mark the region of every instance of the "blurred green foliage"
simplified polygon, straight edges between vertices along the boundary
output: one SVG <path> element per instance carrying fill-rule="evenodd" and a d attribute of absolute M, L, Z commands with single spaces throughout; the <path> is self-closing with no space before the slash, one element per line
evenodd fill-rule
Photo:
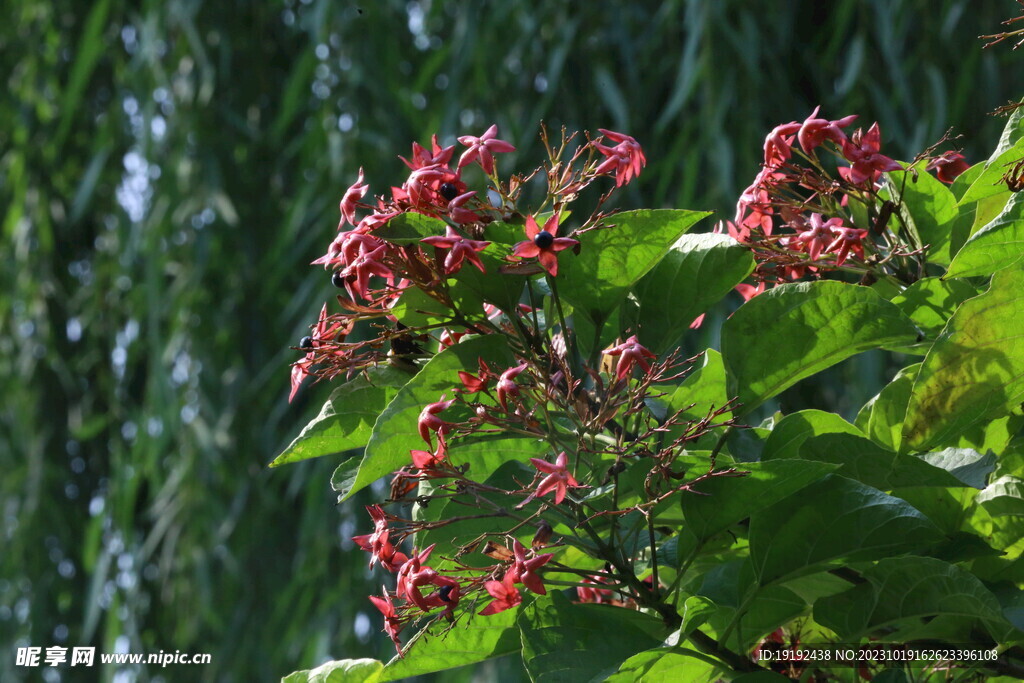
<path fill-rule="evenodd" d="M 437 132 L 444 143 L 496 123 L 519 150 L 498 162 L 523 169 L 540 160 L 539 121 L 573 130 L 605 127 L 627 132 L 644 143 L 650 164 L 628 193 L 630 205 L 729 209 L 757 170 L 764 134 L 777 123 L 802 118 L 818 103 L 830 118 L 858 112 L 864 125 L 879 120 L 888 152 L 908 159 L 954 126 L 971 161 L 991 148 L 1003 123 L 985 113 L 1024 92 L 1024 74 L 1004 47 L 983 52 L 976 38 L 1016 12 L 1013 1 L 936 0 L 569 2 L 441 2 L 395 0 L 271 2 L 10 0 L 0 26 L 0 224 L 5 257 L 0 280 L 0 680 L 19 680 L 27 670 L 14 668 L 15 646 L 96 646 L 100 652 L 212 652 L 213 665 L 189 670 L 127 669 L 125 680 L 263 681 L 334 658 L 389 655 L 366 594 L 380 588 L 347 538 L 369 526 L 358 502 L 336 508 L 327 482 L 334 462 L 312 462 L 272 471 L 264 467 L 326 399 L 327 387 L 304 388 L 295 404 L 286 404 L 289 352 L 333 291 L 323 272 L 307 266 L 334 234 L 337 201 L 363 165 L 374 193 L 404 179 L 398 155 Z M 847 396 L 845 381 L 886 372 L 867 358 L 789 400 L 855 409 L 875 387 Z M 113 680 L 116 670 L 64 668 L 56 678 Z"/>

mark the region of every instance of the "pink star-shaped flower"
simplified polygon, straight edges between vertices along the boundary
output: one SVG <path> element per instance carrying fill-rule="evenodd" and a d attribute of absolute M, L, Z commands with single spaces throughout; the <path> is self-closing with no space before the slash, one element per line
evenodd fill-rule
<path fill-rule="evenodd" d="M 956 178 L 970 167 L 962 154 L 954 151 L 947 151 L 938 157 L 930 161 L 925 170 L 932 170 L 936 171 L 936 177 L 941 181 L 948 184 L 953 182 Z"/>
<path fill-rule="evenodd" d="M 384 630 L 394 643 L 399 655 L 402 656 L 401 643 L 398 636 L 403 624 L 396 610 L 390 595 L 385 586 L 383 590 L 383 597 L 371 596 L 369 598 L 376 608 L 381 612 L 385 619 L 384 626 Z"/>
<path fill-rule="evenodd" d="M 448 165 L 453 155 L 455 149 L 454 145 L 442 148 L 438 143 L 436 134 L 432 136 L 431 147 L 429 151 L 414 141 L 412 144 L 413 153 L 411 162 L 403 157 L 398 157 L 412 170 L 416 170 L 423 167 L 437 164 L 444 165 Z"/>
<path fill-rule="evenodd" d="M 492 615 L 513 608 L 521 603 L 522 597 L 519 591 L 514 585 L 513 577 L 508 572 L 502 581 L 488 580 L 484 586 L 493 599 L 479 614 L 483 616 Z"/>
<path fill-rule="evenodd" d="M 524 362 L 501 373 L 496 386 L 496 391 L 499 402 L 503 410 L 507 410 L 507 397 L 518 397 L 520 393 L 519 388 L 514 379 L 527 368 L 527 364 Z"/>
<path fill-rule="evenodd" d="M 539 484 L 536 491 L 516 507 L 522 507 L 535 498 L 543 496 L 550 492 L 555 491 L 555 504 L 559 504 L 564 500 L 568 487 L 579 487 L 578 483 L 567 468 L 567 454 L 563 451 L 556 459 L 554 464 L 538 458 L 531 458 L 530 461 L 540 472 L 548 475 Z"/>
<path fill-rule="evenodd" d="M 342 217 L 342 222 L 339 226 L 339 230 L 344 223 L 346 222 L 354 226 L 358 225 L 355 219 L 355 212 L 357 204 L 365 195 L 368 189 L 368 185 L 364 184 L 364 172 L 362 167 L 360 167 L 356 183 L 349 187 L 346 191 L 340 203 L 340 210 Z"/>
<path fill-rule="evenodd" d="M 446 236 L 433 236 L 424 238 L 419 241 L 441 249 L 448 249 L 449 251 L 445 258 L 443 266 L 445 275 L 452 275 L 462 268 L 463 261 L 467 260 L 482 272 L 486 272 L 478 254 L 488 247 L 491 243 L 487 241 L 472 240 L 464 237 L 450 226 L 446 226 Z"/>
<path fill-rule="evenodd" d="M 880 129 L 876 121 L 865 134 L 860 130 L 856 131 L 850 139 L 844 141 L 842 148 L 843 156 L 852 163 L 852 167 L 842 167 L 838 169 L 843 178 L 854 184 L 861 184 L 869 180 L 874 183 L 882 172 L 901 170 L 902 168 L 897 162 L 886 156 L 879 154 L 880 146 Z"/>
<path fill-rule="evenodd" d="M 856 119 L 858 115 L 850 115 L 838 120 L 832 121 L 825 119 L 817 118 L 820 106 L 814 110 L 802 124 L 796 137 L 804 151 L 808 153 L 828 139 L 841 146 L 847 138 L 842 129 L 848 126 Z"/>
<path fill-rule="evenodd" d="M 433 469 L 444 460 L 447 454 L 447 446 L 442 432 L 438 432 L 438 445 L 434 452 L 419 450 L 411 450 L 410 454 L 413 465 L 418 469 L 423 470 Z"/>
<path fill-rule="evenodd" d="M 515 559 L 513 565 L 509 570 L 506 576 L 512 575 L 514 583 L 521 583 L 528 589 L 534 593 L 542 595 L 546 595 L 546 589 L 536 571 L 552 559 L 554 555 L 550 553 L 537 555 L 528 559 L 526 549 L 518 540 L 514 540 L 513 551 Z"/>
<path fill-rule="evenodd" d="M 604 136 L 617 143 L 614 147 L 608 147 L 595 141 L 590 145 L 607 158 L 594 170 L 595 174 L 601 175 L 611 173 L 614 169 L 616 176 L 616 186 L 621 187 L 640 175 L 642 169 L 646 164 L 646 159 L 638 142 L 631 136 L 605 129 L 598 129 Z"/>
<path fill-rule="evenodd" d="M 842 218 L 833 218 L 825 221 L 821 215 L 813 212 L 803 227 L 804 229 L 798 233 L 796 240 L 803 245 L 811 259 L 816 261 L 820 256 L 833 241 L 836 235 L 836 229 L 842 227 Z"/>
<path fill-rule="evenodd" d="M 559 214 L 555 213 L 545 222 L 543 229 L 539 227 L 534 216 L 527 216 L 524 228 L 529 240 L 515 244 L 513 255 L 520 258 L 529 258 L 536 257 L 544 269 L 552 276 L 557 276 L 558 268 L 557 252 L 580 244 L 577 240 L 570 238 L 561 238 L 557 237 L 559 226 Z"/>
<path fill-rule="evenodd" d="M 827 247 L 826 252 L 836 253 L 836 264 L 841 265 L 845 262 L 848 256 L 851 252 L 862 259 L 864 258 L 863 245 L 863 240 L 869 235 L 867 230 L 839 226 L 834 229 L 835 239 Z"/>
<path fill-rule="evenodd" d="M 459 142 L 469 148 L 460 157 L 458 167 L 461 168 L 478 159 L 485 173 L 492 176 L 494 172 L 494 153 L 505 153 L 514 151 L 516 147 L 505 141 L 497 139 L 498 129 L 496 124 L 490 126 L 480 137 L 470 136 L 462 136 L 458 138 Z"/>
<path fill-rule="evenodd" d="M 657 358 L 655 354 L 644 347 L 639 343 L 637 336 L 633 335 L 621 344 L 606 349 L 602 352 L 607 355 L 620 358 L 617 364 L 616 373 L 619 380 L 628 377 L 634 366 L 638 364 L 645 371 L 651 369 L 647 359 Z"/>
<path fill-rule="evenodd" d="M 418 419 L 418 427 L 419 433 L 426 443 L 432 447 L 432 441 L 430 437 L 430 432 L 435 432 L 441 434 L 447 431 L 451 424 L 440 419 L 437 414 L 445 410 L 455 403 L 455 399 L 444 401 L 444 400 L 427 405 L 421 412 Z"/>

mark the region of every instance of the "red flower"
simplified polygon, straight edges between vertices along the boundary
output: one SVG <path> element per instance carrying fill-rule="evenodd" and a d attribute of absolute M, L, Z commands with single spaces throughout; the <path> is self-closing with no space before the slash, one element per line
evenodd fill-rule
<path fill-rule="evenodd" d="M 458 375 L 464 387 L 464 392 L 469 394 L 478 393 L 486 389 L 490 380 L 493 376 L 488 365 L 482 358 L 478 358 L 479 376 L 475 376 L 470 373 L 463 371 L 459 371 Z"/>
<path fill-rule="evenodd" d="M 399 655 L 402 656 L 401 644 L 398 635 L 403 625 L 396 611 L 390 595 L 384 586 L 384 597 L 370 596 L 369 599 L 383 615 L 385 620 L 384 625 L 384 630 L 394 643 Z"/>
<path fill-rule="evenodd" d="M 849 125 L 856 119 L 858 115 L 850 115 L 838 120 L 832 121 L 824 119 L 816 118 L 820 105 L 810 115 L 803 123 L 800 128 L 797 137 L 803 150 L 808 153 L 816 147 L 822 144 L 827 138 L 839 145 L 843 145 L 847 138 L 841 129 Z"/>
<path fill-rule="evenodd" d="M 810 217 L 803 225 L 803 230 L 798 233 L 796 240 L 806 248 L 809 256 L 812 260 L 818 260 L 822 252 L 827 250 L 835 238 L 837 229 L 842 227 L 842 219 L 834 218 L 824 221 L 822 215 L 813 212 Z"/>
<path fill-rule="evenodd" d="M 616 373 L 619 380 L 628 377 L 634 366 L 639 364 L 644 371 L 648 371 L 651 365 L 647 362 L 648 358 L 656 358 L 656 354 L 643 347 L 639 342 L 637 336 L 633 335 L 621 344 L 605 349 L 603 353 L 610 356 L 621 356 L 617 364 Z"/>
<path fill-rule="evenodd" d="M 376 562 L 380 561 L 381 565 L 390 571 L 397 571 L 408 559 L 406 555 L 396 550 L 389 540 L 389 533 L 386 516 L 382 508 L 377 504 L 366 508 L 374 522 L 375 526 L 374 533 L 353 537 L 352 540 L 363 550 L 371 553 L 371 559 L 368 567 L 372 568 Z"/>
<path fill-rule="evenodd" d="M 421 412 L 418 419 L 418 429 L 421 436 L 428 445 L 433 446 L 430 436 L 430 432 L 435 432 L 440 435 L 446 432 L 451 423 L 446 422 L 437 417 L 437 414 L 450 407 L 456 401 L 453 399 L 446 401 L 441 401 L 427 405 Z"/>
<path fill-rule="evenodd" d="M 444 272 L 447 276 L 456 273 L 462 266 L 464 260 L 468 260 L 482 272 L 486 272 L 478 254 L 488 247 L 491 242 L 467 239 L 457 232 L 450 226 L 446 226 L 446 236 L 434 236 L 423 238 L 419 240 L 436 248 L 449 250 L 444 262 Z"/>
<path fill-rule="evenodd" d="M 479 614 L 485 616 L 495 614 L 514 607 L 520 604 L 522 599 L 520 592 L 515 588 L 513 578 L 510 573 L 506 573 L 505 577 L 501 582 L 493 580 L 485 582 L 485 588 L 494 600 L 485 607 Z"/>
<path fill-rule="evenodd" d="M 458 138 L 459 142 L 469 148 L 462 155 L 457 166 L 461 168 L 478 159 L 485 173 L 491 176 L 494 172 L 494 162 L 493 153 L 505 153 L 514 151 L 515 147 L 505 141 L 497 139 L 498 129 L 496 125 L 491 125 L 484 134 L 479 137 L 471 136 L 463 136 Z"/>
<path fill-rule="evenodd" d="M 843 264 L 847 258 L 849 253 L 853 252 L 857 256 L 862 259 L 864 258 L 862 241 L 868 236 L 867 230 L 844 227 L 836 227 L 834 232 L 838 235 L 833 242 L 829 245 L 826 251 L 831 252 L 836 254 L 836 264 L 839 265 Z"/>
<path fill-rule="evenodd" d="M 534 593 L 544 595 L 546 590 L 539 576 L 535 571 L 554 558 L 553 554 L 543 554 L 527 559 L 526 554 L 526 549 L 518 540 L 514 540 L 513 549 L 515 559 L 513 565 L 506 574 L 506 579 L 511 575 L 513 583 L 521 583 L 528 589 Z"/>
<path fill-rule="evenodd" d="M 526 362 L 519 365 L 505 370 L 500 376 L 496 386 L 497 396 L 503 410 L 507 410 L 507 397 L 511 396 L 515 397 L 519 397 L 519 388 L 514 379 L 527 368 Z"/>
<path fill-rule="evenodd" d="M 358 201 L 364 197 L 368 189 L 367 185 L 363 183 L 364 177 L 364 172 L 362 167 L 360 167 L 356 183 L 349 187 L 340 203 L 340 211 L 342 215 L 342 222 L 339 227 L 346 222 L 354 226 L 358 225 L 355 219 L 355 212 Z"/>
<path fill-rule="evenodd" d="M 438 143 L 436 134 L 432 136 L 431 152 L 414 141 L 412 144 L 413 153 L 411 162 L 403 157 L 398 157 L 412 170 L 416 170 L 423 167 L 437 164 L 446 165 L 450 163 L 455 147 L 451 146 L 442 148 Z"/>
<path fill-rule="evenodd" d="M 557 252 L 579 244 L 577 240 L 570 238 L 562 238 L 556 237 L 559 227 L 559 214 L 555 213 L 545 222 L 543 229 L 539 228 L 534 216 L 526 216 L 525 229 L 528 240 L 515 244 L 513 255 L 520 258 L 528 258 L 537 257 L 544 269 L 552 276 L 556 276 L 558 271 Z"/>
<path fill-rule="evenodd" d="M 792 155 L 791 147 L 794 135 L 801 129 L 801 123 L 791 122 L 787 124 L 781 124 L 771 131 L 766 137 L 764 145 L 764 165 L 767 170 L 773 171 L 783 165 Z"/>
<path fill-rule="evenodd" d="M 590 144 L 607 159 L 595 169 L 595 174 L 601 175 L 610 173 L 613 169 L 616 174 L 616 186 L 621 187 L 639 175 L 646 164 L 646 159 L 638 142 L 630 136 L 605 129 L 598 129 L 602 134 L 618 144 L 614 147 L 610 148 L 595 141 Z"/>
<path fill-rule="evenodd" d="M 854 184 L 861 184 L 869 180 L 874 183 L 882 172 L 901 170 L 901 166 L 889 157 L 879 154 L 880 146 L 880 130 L 876 121 L 865 134 L 860 130 L 855 132 L 851 138 L 843 142 L 842 151 L 845 158 L 852 163 L 852 167 L 842 167 L 838 169 L 843 178 Z"/>
<path fill-rule="evenodd" d="M 441 432 L 438 433 L 438 444 L 436 449 L 433 453 L 421 450 L 411 450 L 410 453 L 413 465 L 420 470 L 433 469 L 444 460 L 447 454 L 447 447 L 443 436 Z"/>
<path fill-rule="evenodd" d="M 961 174 L 970 168 L 963 155 L 953 151 L 947 151 L 938 157 L 930 161 L 925 170 L 935 170 L 937 178 L 944 183 L 951 183 Z"/>
<path fill-rule="evenodd" d="M 600 575 L 593 575 L 583 579 L 583 583 L 588 585 L 577 587 L 577 595 L 580 602 L 587 603 L 604 603 L 611 600 L 613 596 L 613 591 L 609 589 L 595 587 L 606 583 L 606 579 Z"/>
<path fill-rule="evenodd" d="M 531 458 L 530 461 L 540 472 L 548 475 L 540 483 L 534 493 L 516 507 L 521 508 L 535 498 L 545 495 L 550 492 L 555 491 L 555 504 L 559 504 L 564 500 L 568 487 L 579 487 L 578 483 L 573 476 L 567 469 L 567 454 L 563 451 L 556 459 L 554 464 L 538 458 Z"/>

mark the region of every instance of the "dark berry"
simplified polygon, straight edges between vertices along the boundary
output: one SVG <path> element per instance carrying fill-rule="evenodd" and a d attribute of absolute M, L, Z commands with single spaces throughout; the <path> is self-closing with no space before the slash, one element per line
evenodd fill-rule
<path fill-rule="evenodd" d="M 444 182 L 439 189 L 440 193 L 445 200 L 450 201 L 459 195 L 458 188 L 453 184 L 449 182 Z"/>
<path fill-rule="evenodd" d="M 542 249 L 547 249 L 553 244 L 554 236 L 549 232 L 545 230 L 541 230 L 535 237 L 534 242 L 536 246 Z"/>
<path fill-rule="evenodd" d="M 300 341 L 298 346 L 302 349 L 313 349 L 313 341 L 311 336 L 304 336 Z"/>
<path fill-rule="evenodd" d="M 331 282 L 335 287 L 339 288 L 343 288 L 345 285 L 345 277 L 343 276 L 341 271 L 334 271 L 331 277 Z"/>
<path fill-rule="evenodd" d="M 449 596 L 454 586 L 445 585 L 440 587 L 438 591 L 438 595 L 441 600 L 445 602 L 452 602 Z"/>

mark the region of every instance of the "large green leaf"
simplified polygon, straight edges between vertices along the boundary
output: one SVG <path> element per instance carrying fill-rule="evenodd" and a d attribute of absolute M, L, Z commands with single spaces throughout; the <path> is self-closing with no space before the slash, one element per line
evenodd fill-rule
<path fill-rule="evenodd" d="M 902 486 L 933 486 L 948 487 L 965 486 L 962 481 L 946 470 L 912 455 L 900 455 L 896 451 L 880 446 L 866 437 L 850 434 L 824 434 L 808 438 L 801 447 L 799 455 L 806 460 L 832 463 L 842 466 L 838 473 L 880 490 L 889 490 Z"/>
<path fill-rule="evenodd" d="M 334 389 L 318 416 L 308 424 L 289 446 L 269 466 L 274 467 L 320 456 L 335 454 L 365 446 L 370 437 L 374 423 L 379 415 L 398 392 L 413 376 L 409 372 L 385 365 L 370 369 Z"/>
<path fill-rule="evenodd" d="M 607 220 L 612 227 L 593 230 L 580 237 L 581 250 L 578 256 L 565 256 L 560 259 L 560 271 L 557 282 L 561 293 L 576 309 L 592 320 L 604 320 L 619 305 L 629 289 L 659 262 L 679 237 L 710 212 L 663 209 L 652 210 L 646 209 L 615 214 Z"/>
<path fill-rule="evenodd" d="M 903 345 L 916 341 L 918 331 L 909 318 L 894 305 L 869 288 L 833 281 L 781 285 L 752 299 L 736 311 L 723 326 L 721 347 L 729 380 L 729 394 L 738 396 L 743 407 L 737 411 L 743 415 L 800 380 L 855 354 L 873 348 Z"/>
<path fill-rule="evenodd" d="M 1024 256 L 1024 192 L 1019 192 L 1012 195 L 1000 214 L 969 238 L 953 259 L 947 273 L 947 277 L 960 277 L 983 276 L 1020 263 Z"/>
<path fill-rule="evenodd" d="M 1024 516 L 1024 480 L 1011 475 L 1004 475 L 991 483 L 977 496 L 976 501 L 985 507 L 986 511 L 992 516 Z"/>
<path fill-rule="evenodd" d="M 777 458 L 794 458 L 799 457 L 800 448 L 807 439 L 820 434 L 841 433 L 861 435 L 861 431 L 837 414 L 813 409 L 809 409 L 786 415 L 775 425 L 766 441 L 762 456 L 762 461 Z"/>
<path fill-rule="evenodd" d="M 634 683 L 640 681 L 684 681 L 696 683 L 717 680 L 719 670 L 702 659 L 698 659 L 694 651 L 676 647 L 661 647 L 638 653 L 624 661 L 617 672 L 605 680 L 609 683 Z"/>
<path fill-rule="evenodd" d="M 855 640 L 877 629 L 893 625 L 901 621 L 946 615 L 1002 621 L 1001 608 L 997 599 L 975 576 L 961 568 L 934 558 L 922 557 L 907 557 L 895 559 L 884 559 L 862 572 L 867 581 L 843 593 L 818 600 L 814 607 L 814 620 L 832 630 L 841 638 Z"/>
<path fill-rule="evenodd" d="M 407 212 L 394 217 L 383 226 L 375 230 L 372 235 L 396 244 L 418 244 L 422 238 L 433 236 L 442 236 L 446 234 L 446 223 L 442 220 L 414 212 Z M 425 249 L 431 249 L 424 244 Z"/>
<path fill-rule="evenodd" d="M 659 646 L 667 633 L 661 620 L 645 613 L 612 606 L 589 604 L 572 604 L 562 593 L 550 593 L 537 599 L 520 613 L 518 621 L 522 640 L 523 659 L 532 681 L 548 683 L 558 681 L 572 682 L 602 680 L 616 672 L 624 661 L 639 652 Z"/>
<path fill-rule="evenodd" d="M 987 292 L 961 304 L 925 358 L 914 384 L 903 429 L 903 446 L 923 451 L 938 447 L 957 445 L 958 438 L 973 425 L 1004 416 L 1019 405 L 1024 394 L 1024 311 L 1024 270 L 1012 268 L 996 273 Z"/>
<path fill-rule="evenodd" d="M 899 450 L 902 440 L 903 424 L 914 381 L 921 365 L 917 363 L 901 369 L 889 384 L 888 384 L 859 411 L 855 422 L 867 436 L 880 445 L 893 450 Z"/>
<path fill-rule="evenodd" d="M 681 236 L 660 262 L 636 284 L 633 291 L 640 303 L 636 316 L 636 331 L 641 341 L 649 348 L 658 353 L 664 352 L 676 343 L 692 321 L 727 294 L 753 270 L 755 264 L 750 250 L 728 236 L 707 233 Z"/>
<path fill-rule="evenodd" d="M 748 560 L 726 562 L 719 565 L 706 574 L 699 593 L 720 607 L 708 621 L 717 633 L 728 637 L 721 643 L 731 650 L 748 651 L 765 635 L 803 613 L 807 606 L 803 599 L 792 590 L 780 585 L 760 586 Z"/>
<path fill-rule="evenodd" d="M 516 623 L 517 610 L 512 609 L 484 617 L 466 614 L 453 629 L 443 621 L 434 624 L 411 644 L 410 650 L 404 658 L 395 657 L 384 667 L 379 681 L 382 683 L 454 668 L 517 652 L 521 646 Z"/>
<path fill-rule="evenodd" d="M 827 475 L 823 480 L 803 489 L 796 494 L 752 516 L 749 532 L 751 562 L 761 584 L 804 573 L 842 561 L 877 559 L 906 553 L 938 541 L 941 534 L 934 524 L 906 502 L 860 483 L 837 475 Z"/>
<path fill-rule="evenodd" d="M 978 294 L 978 290 L 962 279 L 941 279 L 933 277 L 920 279 L 890 301 L 899 308 L 913 321 L 924 334 L 924 338 L 906 351 L 924 354 L 960 304 L 964 301 Z"/>
<path fill-rule="evenodd" d="M 940 264 L 948 264 L 952 256 L 950 252 L 953 225 L 960 213 L 955 197 L 948 187 L 929 173 L 901 171 L 887 173 L 887 178 L 894 197 L 900 200 L 900 213 L 905 223 L 912 226 L 923 245 L 928 245 L 927 255 L 930 262 Z"/>
<path fill-rule="evenodd" d="M 459 370 L 476 368 L 481 357 L 491 363 L 494 368 L 512 365 L 513 359 L 505 338 L 498 335 L 486 335 L 465 340 L 438 353 L 394 397 L 377 419 L 362 459 L 358 472 L 346 497 L 350 496 L 379 478 L 409 463 L 409 450 L 420 449 L 425 445 L 419 435 L 417 425 L 419 414 L 426 405 L 439 401 L 442 394 L 453 395 L 453 388 L 461 385 L 457 374 Z"/>
<path fill-rule="evenodd" d="M 1015 110 L 1005 126 L 999 142 L 993 153 L 985 163 L 983 169 L 960 200 L 961 205 L 978 201 L 998 193 L 1006 191 L 1006 187 L 1001 181 L 1002 176 L 1006 173 L 1008 165 L 1024 156 L 1024 107 Z"/>
<path fill-rule="evenodd" d="M 689 530 L 702 540 L 709 538 L 756 512 L 792 494 L 832 471 L 836 470 L 839 466 L 822 463 L 800 461 L 779 460 L 775 461 L 745 463 L 740 466 L 750 473 L 743 477 L 722 477 L 710 479 L 695 486 L 692 493 L 684 493 L 680 499 L 684 516 Z"/>
<path fill-rule="evenodd" d="M 280 683 L 376 683 L 381 680 L 381 673 L 384 667 L 383 663 L 376 659 L 353 659 L 339 660 L 328 662 L 314 669 L 294 672 L 282 679 Z"/>

